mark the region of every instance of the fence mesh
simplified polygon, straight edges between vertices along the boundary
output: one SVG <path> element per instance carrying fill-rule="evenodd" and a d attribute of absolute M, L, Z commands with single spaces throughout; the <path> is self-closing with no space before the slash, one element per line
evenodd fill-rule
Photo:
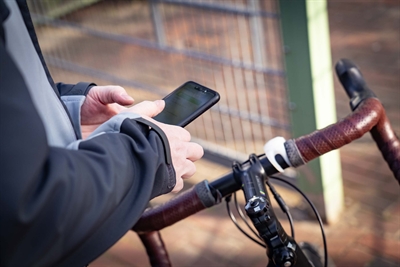
<path fill-rule="evenodd" d="M 99 84 L 118 84 L 125 87 L 137 102 L 146 99 L 159 99 L 188 80 L 192 80 L 218 91 L 222 99 L 213 109 L 202 116 L 187 127 L 194 138 L 208 150 L 223 156 L 239 159 L 250 153 L 261 153 L 264 142 L 277 135 L 288 137 L 289 133 L 288 106 L 284 78 L 281 38 L 279 24 L 279 13 L 276 1 L 246 0 L 159 0 L 139 1 L 119 0 L 109 1 L 87 0 L 78 1 L 72 0 L 44 1 L 30 0 L 29 3 L 43 53 L 55 81 L 75 83 L 79 81 L 90 81 Z"/>

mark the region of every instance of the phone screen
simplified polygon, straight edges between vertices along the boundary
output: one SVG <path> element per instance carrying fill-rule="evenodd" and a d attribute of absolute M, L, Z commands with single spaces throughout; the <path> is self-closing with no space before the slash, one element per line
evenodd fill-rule
<path fill-rule="evenodd" d="M 165 108 L 161 113 L 154 117 L 155 120 L 166 123 L 183 127 L 185 126 L 212 106 L 219 100 L 219 96 L 217 92 L 193 82 L 188 82 L 183 85 L 164 98 L 165 104 Z"/>

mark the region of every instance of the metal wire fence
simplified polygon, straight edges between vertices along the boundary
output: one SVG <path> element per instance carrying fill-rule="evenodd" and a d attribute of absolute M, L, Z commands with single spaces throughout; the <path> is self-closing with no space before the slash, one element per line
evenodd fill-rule
<path fill-rule="evenodd" d="M 136 101 L 160 98 L 188 80 L 192 80 L 218 91 L 222 97 L 219 104 L 187 127 L 193 137 L 209 151 L 228 158 L 243 159 L 248 153 L 261 153 L 264 142 L 276 135 L 289 137 L 288 103 L 285 89 L 278 7 L 276 1 L 248 0 L 150 0 L 146 1 L 122 0 L 107 1 L 89 0 L 60 0 L 56 1 L 30 0 L 29 3 L 39 39 L 46 61 L 55 80 L 66 82 L 91 81 L 101 84 L 118 84 L 124 86 Z"/>

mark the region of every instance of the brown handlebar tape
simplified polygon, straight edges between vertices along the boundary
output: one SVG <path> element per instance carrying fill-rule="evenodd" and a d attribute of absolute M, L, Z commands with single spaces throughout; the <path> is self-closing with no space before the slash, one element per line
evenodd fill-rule
<path fill-rule="evenodd" d="M 375 98 L 368 98 L 359 105 L 355 111 L 346 117 L 334 124 L 305 136 L 300 137 L 294 140 L 302 159 L 305 163 L 328 152 L 341 147 L 363 136 L 366 132 L 370 131 L 382 154 L 396 178 L 400 182 L 400 145 L 398 137 L 395 134 L 388 120 L 384 109 L 380 101 Z"/>
<path fill-rule="evenodd" d="M 194 187 L 178 195 L 167 202 L 159 206 L 149 209 L 145 211 L 140 219 L 132 229 L 137 232 L 141 232 L 154 231 L 162 229 L 175 223 L 197 212 L 206 208 L 205 206 L 199 198 Z"/>

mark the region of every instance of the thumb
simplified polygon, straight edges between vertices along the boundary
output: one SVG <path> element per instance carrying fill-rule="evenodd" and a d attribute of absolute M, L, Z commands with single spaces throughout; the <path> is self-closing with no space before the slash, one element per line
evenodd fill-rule
<path fill-rule="evenodd" d="M 160 113 L 164 108 L 165 104 L 164 100 L 158 100 L 154 101 L 144 101 L 137 104 L 129 108 L 127 111 L 139 114 L 143 116 L 153 117 Z"/>

